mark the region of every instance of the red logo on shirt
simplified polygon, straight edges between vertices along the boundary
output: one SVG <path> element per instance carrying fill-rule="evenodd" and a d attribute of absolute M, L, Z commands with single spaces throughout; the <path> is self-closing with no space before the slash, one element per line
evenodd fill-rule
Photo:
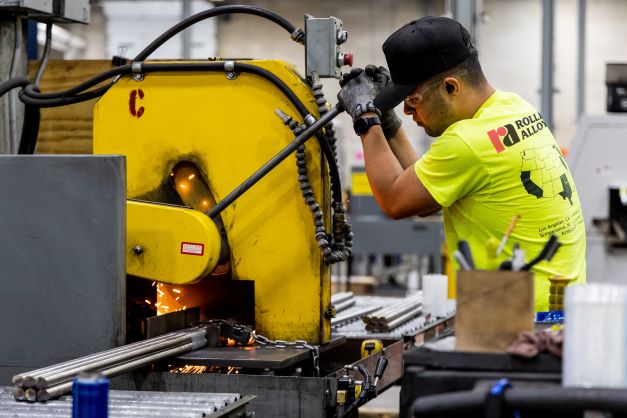
<path fill-rule="evenodd" d="M 493 130 L 488 131 L 487 134 L 495 149 L 497 153 L 501 153 L 505 150 L 505 146 L 509 147 L 521 141 L 515 128 L 512 124 L 507 124 L 505 125 Z"/>

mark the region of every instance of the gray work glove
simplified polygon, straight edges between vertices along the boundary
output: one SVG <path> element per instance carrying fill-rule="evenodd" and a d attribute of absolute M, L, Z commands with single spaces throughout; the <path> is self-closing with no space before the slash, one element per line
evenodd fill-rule
<path fill-rule="evenodd" d="M 373 79 L 376 89 L 376 93 L 377 95 L 384 89 L 391 79 L 389 71 L 384 66 L 377 67 L 373 65 L 367 65 L 365 68 L 365 73 Z M 382 112 L 381 117 L 382 129 L 386 138 L 389 139 L 397 132 L 402 123 L 401 119 L 398 117 L 393 109 Z"/>
<path fill-rule="evenodd" d="M 340 82 L 341 89 L 337 96 L 340 104 L 352 118 L 353 122 L 367 112 L 375 112 L 380 116 L 381 112 L 375 107 L 373 101 L 378 92 L 377 88 L 373 79 L 367 75 L 363 69 L 355 68 L 351 72 L 344 75 Z"/>

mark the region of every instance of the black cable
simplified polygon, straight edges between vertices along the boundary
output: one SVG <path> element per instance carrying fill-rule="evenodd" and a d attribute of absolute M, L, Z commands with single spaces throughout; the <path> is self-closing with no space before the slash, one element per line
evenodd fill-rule
<path fill-rule="evenodd" d="M 342 414 L 336 418 L 348 418 L 354 416 L 353 414 L 357 409 L 368 401 L 372 397 L 371 394 L 372 391 L 370 374 L 363 364 L 359 364 L 357 367 L 359 372 L 364 378 L 362 384 L 362 388 L 360 394 L 349 406 Z"/>
<path fill-rule="evenodd" d="M 35 152 L 39 130 L 41 117 L 39 107 L 30 105 L 25 105 L 24 120 L 20 142 L 18 152 L 18 154 L 34 154 Z"/>
<path fill-rule="evenodd" d="M 39 85 L 44 72 L 48 63 L 50 57 L 52 40 L 52 29 L 53 25 L 51 21 L 46 24 L 46 37 L 45 41 L 44 50 L 41 60 L 34 79 L 34 84 Z"/>
<path fill-rule="evenodd" d="M 0 83 L 0 97 L 2 96 L 14 88 L 23 87 L 30 84 L 31 82 L 30 80 L 24 77 L 16 77 L 8 80 L 4 82 Z"/>
<path fill-rule="evenodd" d="M 304 38 L 304 32 L 282 17 L 269 10 L 254 6 L 246 5 L 227 5 L 212 8 L 191 16 L 180 22 L 162 34 L 137 55 L 133 61 L 145 61 L 148 57 L 151 54 L 164 43 L 177 34 L 188 27 L 200 21 L 213 17 L 225 14 L 240 13 L 256 15 L 270 20 L 284 28 L 292 37 L 296 41 L 302 43 Z"/>
<path fill-rule="evenodd" d="M 49 107 L 54 107 L 73 104 L 93 99 L 101 96 L 112 86 L 113 82 L 99 88 L 82 93 L 76 94 L 102 82 L 112 77 L 132 73 L 132 65 L 126 65 L 109 70 L 94 77 L 77 86 L 62 92 L 50 93 L 40 93 L 34 84 L 27 85 L 19 94 L 20 99 L 26 104 L 42 108 Z M 289 100 L 303 117 L 310 113 L 293 91 L 278 77 L 265 69 L 249 64 L 235 62 L 234 71 L 254 74 L 266 79 L 276 86 Z M 160 72 L 211 71 L 224 71 L 224 62 L 209 62 L 207 63 L 155 63 L 141 64 L 141 73 Z M 317 131 L 316 136 L 327 162 L 331 181 L 332 197 L 334 201 L 341 202 L 342 198 L 339 171 L 333 150 L 323 135 Z"/>
<path fill-rule="evenodd" d="M 49 99 L 66 98 L 70 96 L 73 96 L 114 77 L 131 73 L 131 64 L 114 68 L 97 75 L 74 87 L 63 91 L 50 93 L 40 93 L 34 84 L 29 85 L 24 88 L 24 93 L 29 97 L 35 99 Z M 114 82 L 110 82 L 107 86 L 110 87 Z"/>
<path fill-rule="evenodd" d="M 19 96 L 20 100 L 26 104 L 42 108 L 65 106 L 97 98 L 103 95 L 111 86 L 111 84 L 84 93 L 71 96 L 54 99 L 40 99 L 34 98 L 26 94 L 26 89 L 20 91 Z"/>

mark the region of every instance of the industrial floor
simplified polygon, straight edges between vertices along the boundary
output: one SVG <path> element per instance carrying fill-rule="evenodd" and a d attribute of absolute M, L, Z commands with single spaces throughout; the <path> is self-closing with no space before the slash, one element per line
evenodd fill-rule
<path fill-rule="evenodd" d="M 396 385 L 391 387 L 376 398 L 359 409 L 359 418 L 397 418 L 399 415 L 399 407 L 400 385 Z"/>

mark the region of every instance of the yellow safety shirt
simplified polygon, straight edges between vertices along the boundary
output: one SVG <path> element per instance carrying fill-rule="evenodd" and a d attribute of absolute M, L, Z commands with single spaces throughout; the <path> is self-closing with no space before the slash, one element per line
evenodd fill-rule
<path fill-rule="evenodd" d="M 497 91 L 479 108 L 473 118 L 456 122 L 434 141 L 429 151 L 415 163 L 415 171 L 421 182 L 443 208 L 444 227 L 450 256 L 457 247 L 458 240 L 464 239 L 469 242 L 477 269 L 488 268 L 486 244 L 490 236 L 500 240 L 514 215 L 519 214 L 520 218 L 500 258 L 500 262 L 511 256 L 513 243 L 519 243 L 529 261 L 539 253 L 551 234 L 556 234 L 562 244 L 551 262 L 540 262 L 532 270 L 535 275 L 535 311 L 547 311 L 549 302 L 549 277 L 559 275 L 574 279 L 578 283 L 586 283 L 585 230 L 580 202 L 571 173 L 552 134 L 536 108 L 516 94 Z"/>

